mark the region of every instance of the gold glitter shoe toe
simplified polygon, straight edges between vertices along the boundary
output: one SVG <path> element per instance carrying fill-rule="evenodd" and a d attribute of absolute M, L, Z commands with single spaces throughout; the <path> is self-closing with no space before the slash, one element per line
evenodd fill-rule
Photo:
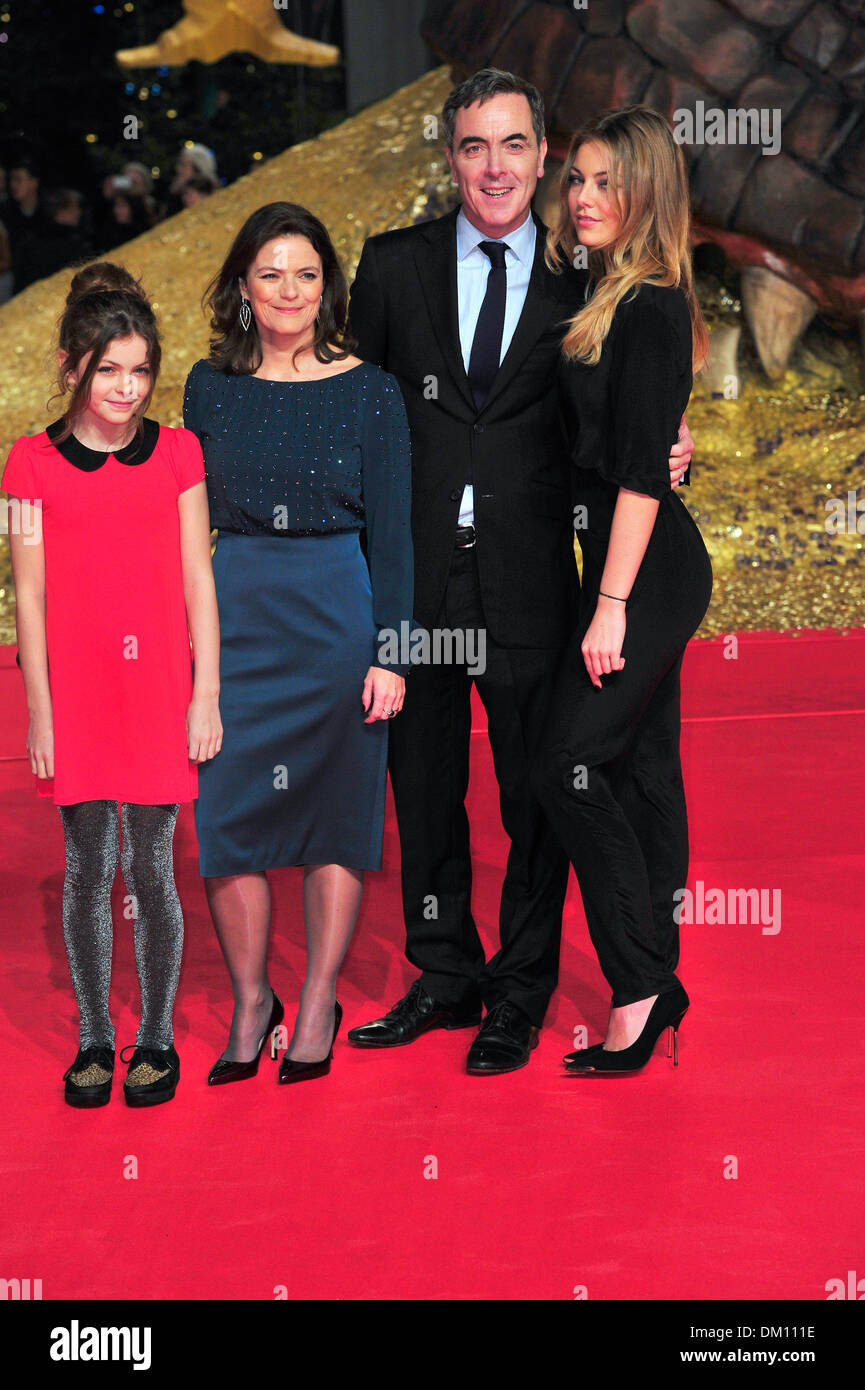
<path fill-rule="evenodd" d="M 63 1079 L 65 1083 L 64 1096 L 66 1103 L 76 1108 L 95 1108 L 107 1104 L 110 1099 L 114 1064 L 114 1049 L 103 1046 L 79 1049 L 74 1061 L 64 1074 Z"/>
<path fill-rule="evenodd" d="M 126 1046 L 121 1052 L 121 1061 L 129 1066 L 123 1089 L 127 1104 L 134 1107 L 143 1107 L 162 1103 L 173 1098 L 179 1078 L 179 1057 L 173 1046 L 164 1049 L 137 1045 Z M 132 1048 L 132 1056 L 128 1059 L 124 1054 Z"/>

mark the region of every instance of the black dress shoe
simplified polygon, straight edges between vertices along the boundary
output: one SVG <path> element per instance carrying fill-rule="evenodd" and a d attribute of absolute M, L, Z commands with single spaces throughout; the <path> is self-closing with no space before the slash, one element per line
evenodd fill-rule
<path fill-rule="evenodd" d="M 123 1054 L 133 1047 L 132 1057 L 128 1061 L 127 1077 L 123 1088 L 126 1101 L 129 1106 L 138 1107 L 150 1106 L 166 1102 L 173 1098 L 179 1078 L 179 1057 L 173 1046 L 164 1049 L 137 1045 L 129 1045 L 121 1051 L 121 1059 L 126 1065 L 127 1061 Z"/>
<path fill-rule="evenodd" d="M 481 1018 L 480 1004 L 455 1009 L 432 998 L 418 979 L 414 982 L 406 995 L 381 1018 L 350 1030 L 347 1036 L 350 1043 L 358 1047 L 377 1048 L 406 1045 L 431 1029 L 441 1028 L 452 1030 L 479 1025 Z"/>
<path fill-rule="evenodd" d="M 77 1108 L 95 1108 L 107 1104 L 110 1099 L 114 1064 L 114 1049 L 101 1045 L 79 1050 L 73 1063 L 63 1075 L 65 1083 L 64 1098 L 67 1104 Z"/>
<path fill-rule="evenodd" d="M 531 1050 L 538 1044 L 539 1030 L 519 1007 L 508 1000 L 503 1000 L 489 1010 L 467 1056 L 467 1071 L 471 1074 L 481 1075 L 506 1073 L 521 1068 L 528 1063 Z"/>

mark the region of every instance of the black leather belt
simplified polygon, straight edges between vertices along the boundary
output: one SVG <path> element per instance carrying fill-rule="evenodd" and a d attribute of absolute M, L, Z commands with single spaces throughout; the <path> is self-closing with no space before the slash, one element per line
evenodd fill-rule
<path fill-rule="evenodd" d="M 474 525 L 468 525 L 466 526 L 458 526 L 456 533 L 456 548 L 462 549 L 474 547 L 476 543 L 476 535 Z"/>

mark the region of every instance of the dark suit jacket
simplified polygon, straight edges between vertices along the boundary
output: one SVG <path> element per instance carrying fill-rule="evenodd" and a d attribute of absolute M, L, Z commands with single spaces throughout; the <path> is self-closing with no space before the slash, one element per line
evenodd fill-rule
<path fill-rule="evenodd" d="M 438 220 L 378 235 L 366 241 L 351 294 L 349 316 L 360 356 L 395 375 L 405 399 L 412 444 L 412 524 L 415 554 L 415 618 L 424 628 L 434 626 L 448 578 L 462 493 L 471 463 L 477 536 L 476 557 L 489 638 L 505 648 L 547 648 L 564 643 L 574 619 L 578 589 L 568 459 L 555 386 L 563 324 L 583 302 L 586 274 L 569 268 L 556 276 L 545 267 L 543 256 L 546 229 L 538 217 L 535 257 L 525 303 L 511 342 L 482 411 L 476 409 L 462 360 L 457 309 L 456 210 Z"/>

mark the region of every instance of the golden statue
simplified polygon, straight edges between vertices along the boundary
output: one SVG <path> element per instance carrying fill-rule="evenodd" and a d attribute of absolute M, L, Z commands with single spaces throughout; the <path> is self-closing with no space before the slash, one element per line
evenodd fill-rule
<path fill-rule="evenodd" d="M 301 37 L 284 27 L 279 18 L 272 0 L 184 0 L 185 14 L 176 24 L 162 32 L 154 43 L 133 49 L 120 50 L 116 53 L 117 63 L 126 68 L 158 65 L 181 66 L 192 59 L 211 64 L 233 51 L 248 52 L 268 62 L 328 66 L 339 62 L 341 52 L 337 47 Z"/>

